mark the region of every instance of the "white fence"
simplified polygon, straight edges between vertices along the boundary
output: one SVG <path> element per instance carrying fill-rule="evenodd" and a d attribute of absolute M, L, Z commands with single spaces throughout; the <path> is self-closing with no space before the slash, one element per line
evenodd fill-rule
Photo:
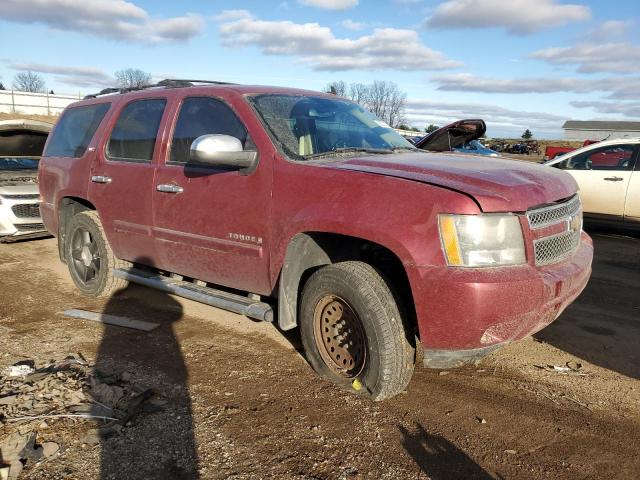
<path fill-rule="evenodd" d="M 36 93 L 8 90 L 0 90 L 0 112 L 5 113 L 17 113 L 37 115 L 59 115 L 66 106 L 80 99 L 81 95 L 58 95 L 43 93 Z"/>

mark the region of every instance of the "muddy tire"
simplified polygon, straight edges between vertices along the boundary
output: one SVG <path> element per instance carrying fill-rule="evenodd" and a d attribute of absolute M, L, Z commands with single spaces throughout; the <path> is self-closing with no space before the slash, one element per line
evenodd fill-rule
<path fill-rule="evenodd" d="M 376 400 L 382 400 L 401 393 L 409 383 L 413 372 L 415 360 L 415 348 L 410 330 L 406 329 L 395 298 L 386 282 L 377 270 L 364 262 L 350 261 L 326 266 L 314 272 L 306 283 L 302 292 L 300 319 L 301 336 L 307 359 L 317 373 L 344 389 L 364 395 Z"/>
<path fill-rule="evenodd" d="M 114 268 L 126 268 L 130 266 L 129 262 L 120 260 L 115 257 L 107 240 L 98 214 L 94 211 L 83 211 L 73 216 L 69 221 L 65 238 L 64 255 L 71 277 L 76 286 L 83 294 L 94 297 L 107 297 L 112 295 L 116 290 L 124 288 L 128 285 L 127 281 L 113 276 Z"/>

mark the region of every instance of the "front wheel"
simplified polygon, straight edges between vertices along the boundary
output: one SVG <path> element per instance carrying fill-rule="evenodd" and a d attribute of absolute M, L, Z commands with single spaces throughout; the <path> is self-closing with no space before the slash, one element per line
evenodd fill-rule
<path fill-rule="evenodd" d="M 77 288 L 86 295 L 97 297 L 104 297 L 109 296 L 119 289 L 126 287 L 129 282 L 114 276 L 114 268 L 125 268 L 131 264 L 115 257 L 106 238 L 99 216 L 96 211 L 84 211 L 75 215 L 69 220 L 64 245 L 64 253 L 71 277 Z"/>
<path fill-rule="evenodd" d="M 395 299 L 389 287 L 377 270 L 364 262 L 350 261 L 327 266 L 318 270 L 309 278 L 302 292 L 300 327 L 302 340 L 309 363 L 320 375 L 343 388 L 363 394 L 375 400 L 382 400 L 396 395 L 405 389 L 412 375 L 415 361 L 415 349 L 410 331 L 405 327 Z"/>

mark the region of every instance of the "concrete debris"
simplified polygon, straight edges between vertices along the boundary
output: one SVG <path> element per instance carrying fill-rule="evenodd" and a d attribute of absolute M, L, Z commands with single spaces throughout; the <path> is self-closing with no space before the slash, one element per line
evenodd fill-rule
<path fill-rule="evenodd" d="M 40 438 L 41 432 L 49 428 L 48 422 L 61 421 L 70 417 L 76 426 L 79 420 L 102 421 L 102 428 L 90 430 L 81 437 L 81 444 L 94 445 L 107 438 L 120 434 L 122 427 L 148 406 L 148 412 L 157 411 L 165 404 L 152 389 L 144 388 L 132 382 L 132 374 L 127 372 L 96 371 L 79 353 L 58 361 L 52 361 L 37 369 L 33 361 L 23 361 L 3 370 L 0 376 L 0 426 L 8 435 L 0 440 L 0 480 L 17 478 L 23 468 L 54 457 L 59 453 L 61 446 L 58 442 Z"/>
<path fill-rule="evenodd" d="M 565 366 L 552 365 L 548 364 L 546 365 L 534 365 L 536 368 L 547 371 L 565 375 L 586 376 L 590 374 L 582 371 L 582 364 L 574 361 L 566 362 Z"/>
<path fill-rule="evenodd" d="M 17 377 L 26 376 L 34 371 L 34 367 L 23 363 L 19 363 L 14 365 L 7 368 L 5 372 L 5 376 L 12 377 Z"/>

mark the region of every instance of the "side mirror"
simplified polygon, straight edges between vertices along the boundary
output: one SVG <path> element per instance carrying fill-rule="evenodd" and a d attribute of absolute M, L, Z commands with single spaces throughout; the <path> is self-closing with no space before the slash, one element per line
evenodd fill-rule
<path fill-rule="evenodd" d="M 206 166 L 221 167 L 229 167 L 241 169 L 250 169 L 255 165 L 257 158 L 257 151 L 244 151 L 241 141 L 233 136 L 218 134 L 210 134 L 198 137 L 192 143 L 190 149 L 190 159 L 189 163 Z"/>

